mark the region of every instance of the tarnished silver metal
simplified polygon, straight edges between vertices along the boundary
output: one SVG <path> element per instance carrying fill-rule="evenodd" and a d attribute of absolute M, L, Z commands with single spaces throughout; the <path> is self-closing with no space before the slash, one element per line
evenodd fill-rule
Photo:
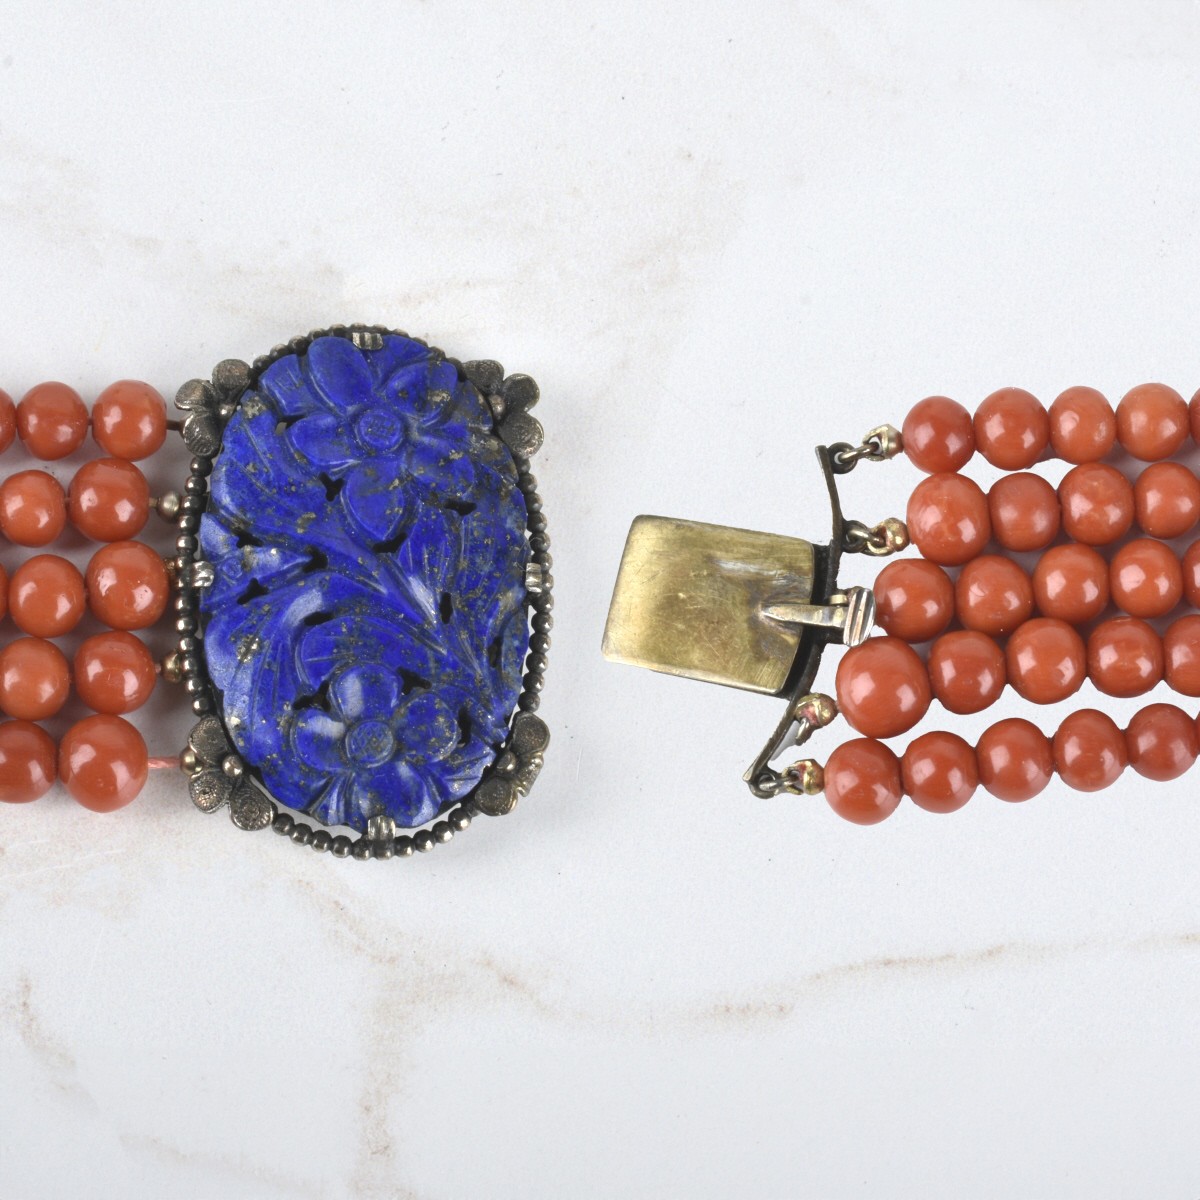
<path fill-rule="evenodd" d="M 153 503 L 158 516 L 169 523 L 175 523 L 179 518 L 183 499 L 177 491 L 168 491 L 157 497 Z"/>
<path fill-rule="evenodd" d="M 875 598 L 872 590 L 861 587 L 851 587 L 845 592 L 833 593 L 824 605 L 778 602 L 764 606 L 763 615 L 782 624 L 818 627 L 837 633 L 842 644 L 851 647 L 861 644 L 869 635 L 874 622 Z"/>
<path fill-rule="evenodd" d="M 172 684 L 181 682 L 183 676 L 181 655 L 176 650 L 163 657 L 161 670 L 164 681 Z"/>
<path fill-rule="evenodd" d="M 784 697 L 788 706 L 768 741 L 743 776 L 755 796 L 768 797 L 799 790 L 805 781 L 774 769 L 771 763 L 787 749 L 803 743 L 837 714 L 832 698 L 811 691 L 824 648 L 831 643 L 856 646 L 870 636 L 876 605 L 870 588 L 838 589 L 837 578 L 843 553 L 890 554 L 908 544 L 907 528 L 893 517 L 872 526 L 844 518 L 836 480 L 864 461 L 878 462 L 893 458 L 902 448 L 901 434 L 888 424 L 868 432 L 859 444 L 844 442 L 815 450 L 830 500 L 831 538 L 827 545 L 814 545 L 797 539 L 656 517 L 638 517 L 631 528 L 605 631 L 604 652 L 609 659 Z"/>
<path fill-rule="evenodd" d="M 272 828 L 293 843 L 340 858 L 363 860 L 411 857 L 445 843 L 471 826 L 473 814 L 503 815 L 515 807 L 518 797 L 527 793 L 543 764 L 550 731 L 534 711 L 539 707 L 550 641 L 553 578 L 546 517 L 529 460 L 542 443 L 541 425 L 528 414 L 540 399 L 536 383 L 528 375 L 506 375 L 498 362 L 483 360 L 454 365 L 480 392 L 493 413 L 496 432 L 512 450 L 517 469 L 517 485 L 525 500 L 530 558 L 526 581 L 530 634 L 525 675 L 506 743 L 474 791 L 423 829 L 398 835 L 391 818 L 374 818 L 365 835 L 356 839 L 312 826 L 279 809 L 236 754 L 223 725 L 214 714 L 217 699 L 195 643 L 199 628 L 197 591 L 213 584 L 212 566 L 198 558 L 198 541 L 189 531 L 179 539 L 176 556 L 166 561 L 177 587 L 175 627 L 179 638 L 175 659 L 199 720 L 181 757 L 196 807 L 211 812 L 228 804 L 234 825 L 247 830 Z M 234 358 L 218 363 L 210 380 L 193 380 L 180 387 L 174 403 L 185 415 L 182 434 L 193 455 L 178 513 L 198 516 L 207 506 L 208 482 L 226 421 L 236 412 L 244 393 L 271 364 L 284 355 L 303 352 L 316 337 L 343 336 L 365 350 L 382 345 L 385 334 L 400 332 L 384 326 L 352 325 L 319 330 L 295 338 L 249 364 Z M 226 761 L 238 764 L 231 774 L 225 768 Z M 248 645 L 237 652 L 255 653 Z"/>

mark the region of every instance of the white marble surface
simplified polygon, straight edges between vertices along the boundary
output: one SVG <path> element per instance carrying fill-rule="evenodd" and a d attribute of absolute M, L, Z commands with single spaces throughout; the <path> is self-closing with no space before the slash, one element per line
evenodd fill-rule
<path fill-rule="evenodd" d="M 1149 377 L 1197 387 L 1200 9 L 1179 3 L 872 4 L 244 3 L 4 5 L 0 25 L 0 385 L 13 392 L 56 375 L 93 394 L 114 376 L 146 376 L 167 391 L 226 355 L 252 356 L 295 332 L 342 319 L 384 320 L 539 378 L 549 439 L 539 465 L 556 544 L 559 621 L 546 706 L 556 737 L 541 784 L 518 810 L 413 863 L 341 864 L 197 814 L 173 778 L 107 819 L 79 811 L 63 793 L 0 815 L 0 1193 L 5 1199 L 345 1197 L 1149 1197 L 1199 1196 L 1200 776 L 1082 798 L 1055 787 L 1025 807 L 980 798 L 949 819 L 911 809 L 868 831 L 841 824 L 817 801 L 751 802 L 739 775 L 779 710 L 775 702 L 606 665 L 597 653 L 608 592 L 630 516 L 654 510 L 820 537 L 827 522 L 809 447 L 901 416 L 912 399 L 941 390 L 970 402 L 1008 382 L 1048 395 L 1079 381 L 1116 393 Z M 915 477 L 902 463 L 850 481 L 856 512 L 896 511 Z M 155 752 L 174 749 L 187 720 L 160 707 L 147 726 Z"/>

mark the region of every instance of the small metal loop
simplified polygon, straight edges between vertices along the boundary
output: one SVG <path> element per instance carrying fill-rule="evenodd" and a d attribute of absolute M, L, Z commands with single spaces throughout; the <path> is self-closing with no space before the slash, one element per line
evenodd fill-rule
<path fill-rule="evenodd" d="M 906 524 L 897 518 L 890 517 L 873 526 L 867 526 L 862 521 L 846 520 L 843 537 L 843 551 L 847 553 L 864 553 L 872 557 L 886 557 L 905 549 L 910 543 Z"/>
<path fill-rule="evenodd" d="M 834 475 L 846 474 L 853 470 L 857 463 L 871 451 L 862 445 L 855 446 L 847 442 L 840 442 L 828 447 L 830 462 Z"/>

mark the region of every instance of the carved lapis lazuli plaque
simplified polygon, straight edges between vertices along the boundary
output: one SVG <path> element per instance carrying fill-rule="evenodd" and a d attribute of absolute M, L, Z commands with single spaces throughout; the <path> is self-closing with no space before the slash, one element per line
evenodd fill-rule
<path fill-rule="evenodd" d="M 455 365 L 417 340 L 389 334 L 376 349 L 359 349 L 346 337 L 326 336 L 271 363 L 244 394 L 225 428 L 212 476 L 209 507 L 200 525 L 201 552 L 215 569 L 215 584 L 203 592 L 204 652 L 227 730 L 243 760 L 277 801 L 325 823 L 365 831 L 372 816 L 389 816 L 405 827 L 420 825 L 472 791 L 503 745 L 517 700 L 529 635 L 525 604 L 526 508 L 512 454 L 494 431 L 491 409 Z"/>

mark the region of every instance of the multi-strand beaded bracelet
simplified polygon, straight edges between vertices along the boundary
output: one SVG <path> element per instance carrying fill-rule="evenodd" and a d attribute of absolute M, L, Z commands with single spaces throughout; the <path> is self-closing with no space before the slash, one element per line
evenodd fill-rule
<path fill-rule="evenodd" d="M 20 470 L 0 482 L 0 532 L 13 545 L 31 548 L 49 547 L 71 525 L 88 539 L 103 543 L 82 572 L 65 557 L 45 552 L 30 556 L 9 575 L 0 567 L 0 618 L 9 614 L 21 635 L 0 648 L 0 710 L 8 719 L 0 723 L 0 802 L 25 803 L 45 795 L 58 777 L 81 806 L 103 813 L 125 805 L 140 792 L 152 767 L 178 767 L 180 758 L 151 759 L 142 735 L 124 716 L 145 704 L 161 674 L 174 675 L 173 662 L 159 663 L 135 632 L 155 625 L 167 609 L 171 585 L 166 563 L 159 553 L 137 538 L 154 508 L 170 522 L 179 515 L 180 497 L 172 492 L 153 499 L 145 476 L 135 464 L 163 446 L 168 426 L 164 399 L 150 384 L 127 380 L 114 383 L 99 396 L 90 415 L 78 392 L 64 384 L 49 381 L 32 388 L 17 405 L 0 390 L 0 452 L 7 450 L 18 436 L 29 454 L 42 461 L 61 461 L 84 446 L 89 429 L 104 455 L 79 467 L 65 490 L 55 477 L 41 469 Z M 39 723 L 58 716 L 71 695 L 72 681 L 77 699 L 94 714 L 74 722 L 57 744 Z M 73 632 L 88 612 L 106 630 L 83 639 L 70 662 L 54 640 Z"/>
<path fill-rule="evenodd" d="M 1161 633 L 1149 622 L 1170 618 L 1183 602 L 1200 608 L 1200 540 L 1180 552 L 1168 543 L 1187 537 L 1200 520 L 1200 479 L 1175 456 L 1200 437 L 1200 394 L 1189 403 L 1165 384 L 1144 384 L 1128 392 L 1115 409 L 1093 388 L 1070 387 L 1047 409 L 1030 393 L 1012 387 L 993 393 L 972 416 L 950 398 L 932 397 L 917 403 L 904 422 L 901 447 L 911 463 L 929 475 L 913 490 L 907 509 L 907 531 L 921 558 L 892 561 L 874 584 L 877 622 L 884 632 L 846 651 L 836 671 L 836 707 L 861 737 L 836 747 L 822 767 L 808 759 L 790 770 L 801 791 L 822 792 L 835 812 L 861 825 L 889 817 L 906 794 L 923 809 L 944 814 L 961 808 L 980 786 L 1001 800 L 1024 801 L 1040 793 L 1055 774 L 1074 790 L 1093 791 L 1112 785 L 1128 766 L 1150 780 L 1171 780 L 1186 772 L 1200 753 L 1200 731 L 1194 718 L 1175 705 L 1156 702 L 1138 712 L 1124 731 L 1102 711 L 1088 708 L 1068 716 L 1051 736 L 1026 719 L 1010 717 L 988 727 L 975 747 L 948 730 L 925 733 L 898 755 L 883 741 L 911 731 L 936 699 L 951 714 L 977 714 L 995 703 L 1006 686 L 1039 706 L 1066 700 L 1089 679 L 1100 693 L 1114 697 L 1142 696 L 1163 680 L 1180 696 L 1200 697 L 1200 613 L 1177 615 Z M 976 452 L 1005 473 L 987 492 L 961 472 Z M 1072 465 L 1058 487 L 1027 469 L 1048 455 Z M 1121 455 L 1146 463 L 1132 482 L 1109 461 Z M 1007 555 L 1040 553 L 1030 572 Z"/>

